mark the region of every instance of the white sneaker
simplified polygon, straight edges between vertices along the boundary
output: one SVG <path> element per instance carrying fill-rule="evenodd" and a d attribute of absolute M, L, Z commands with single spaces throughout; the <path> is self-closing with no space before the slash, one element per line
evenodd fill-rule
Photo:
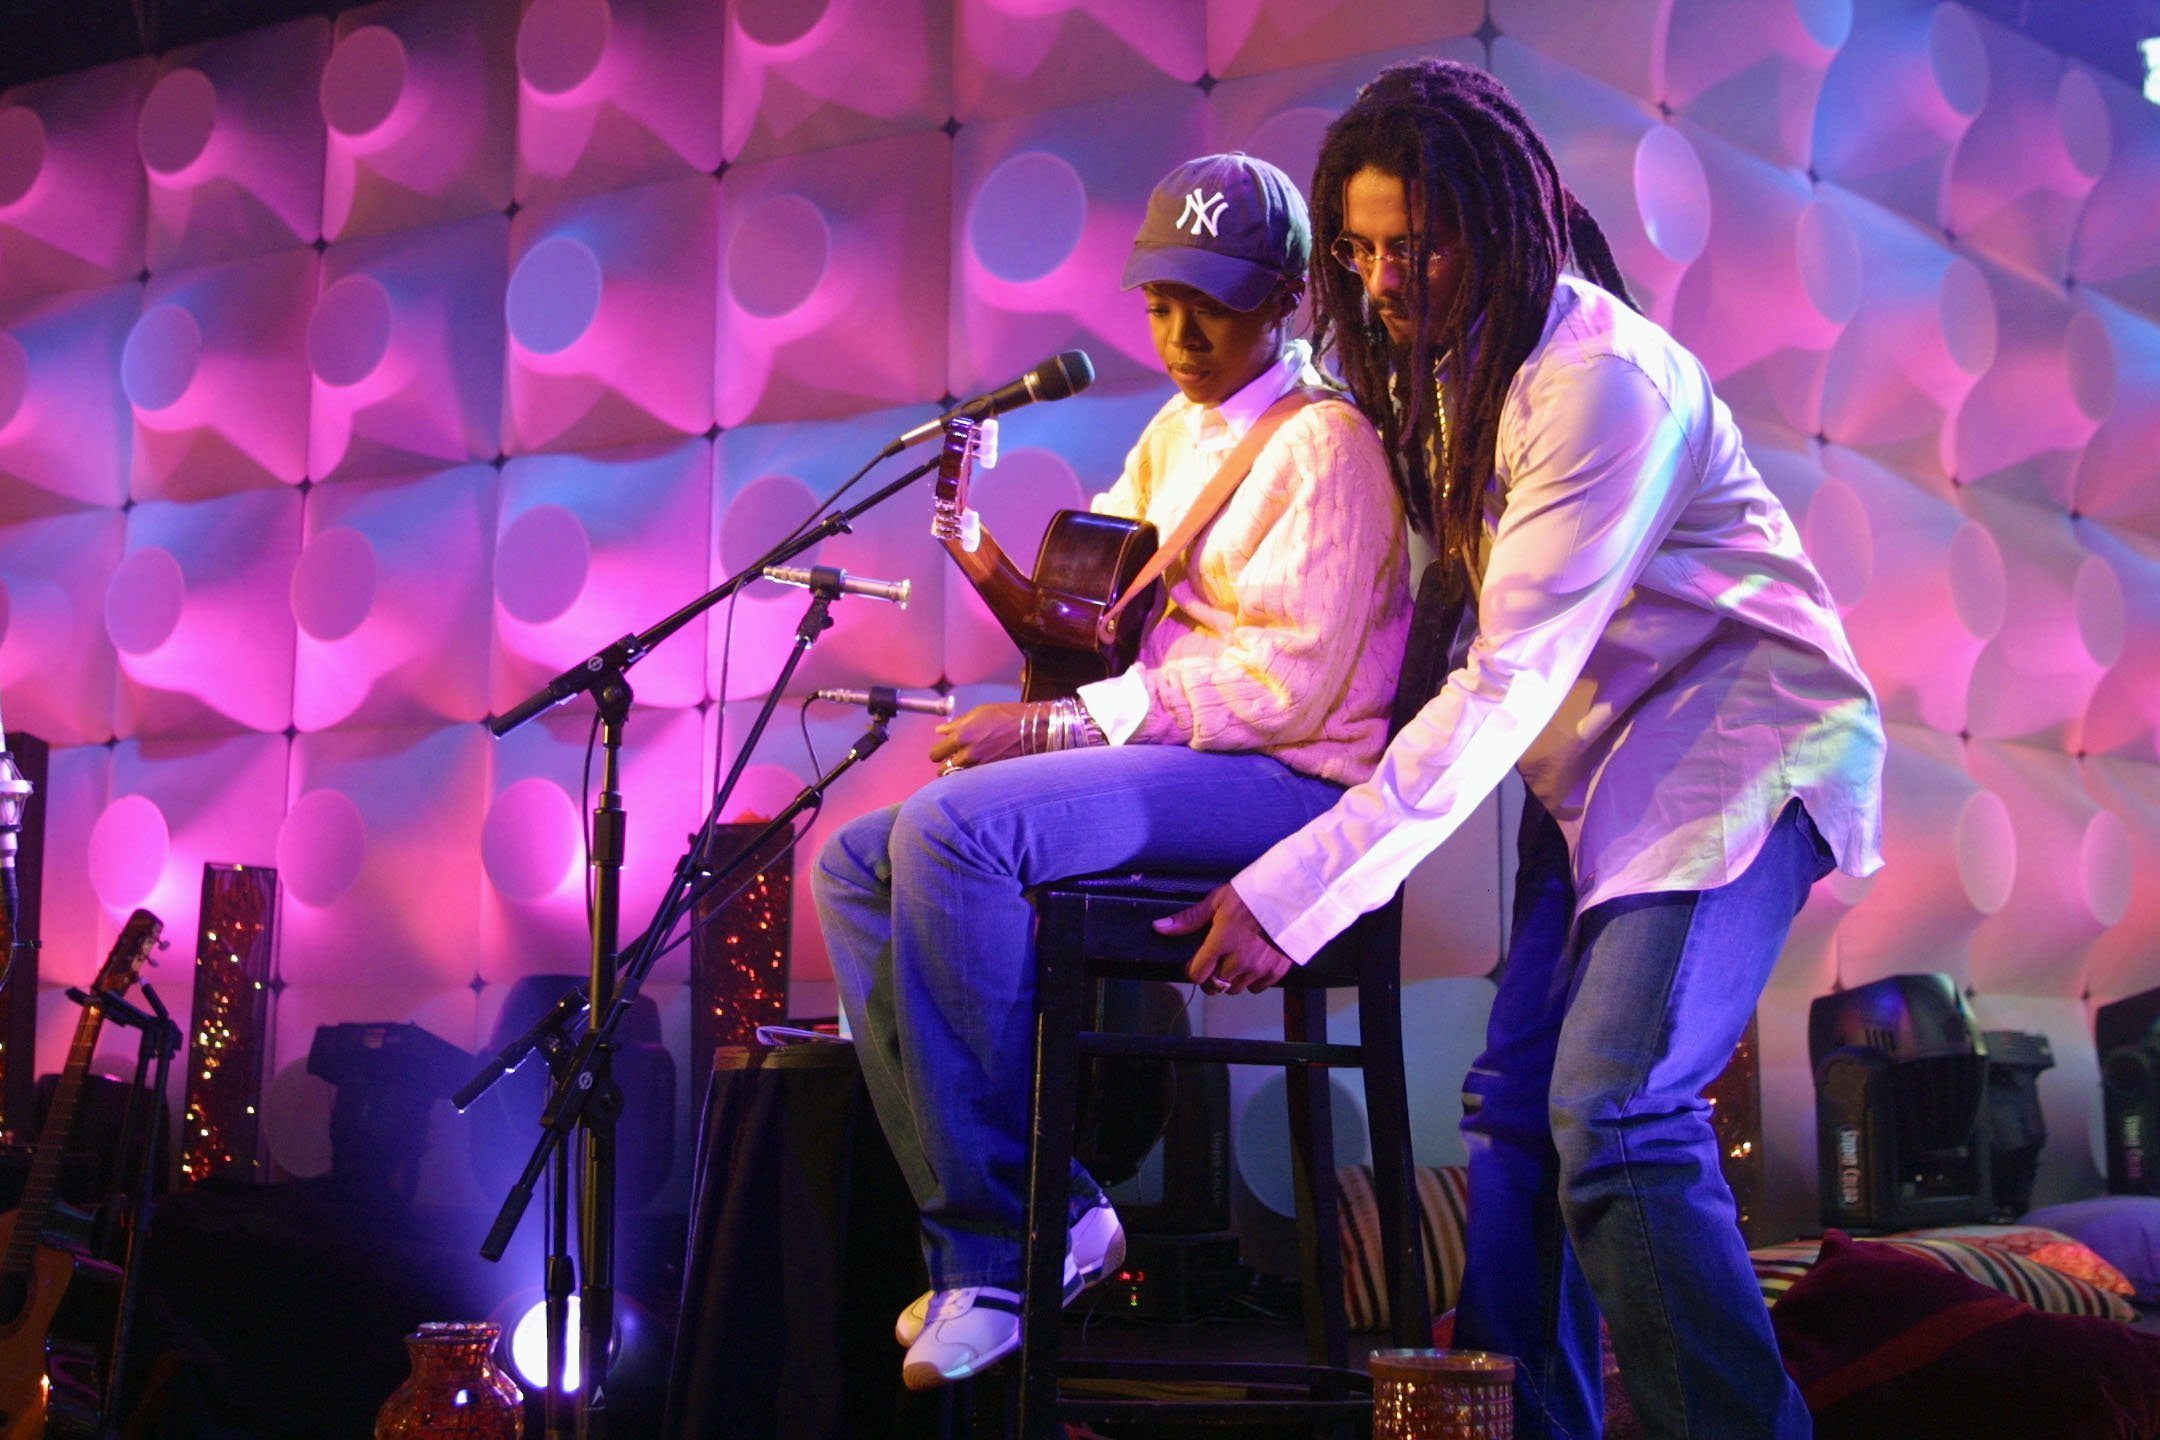
<path fill-rule="evenodd" d="M 1072 1223 L 1069 1230 L 1062 1303 L 1069 1305 L 1082 1291 L 1114 1272 L 1122 1264 L 1126 1251 L 1126 1238 L 1119 1218 L 1108 1197 L 1102 1197 Z M 898 1343 L 911 1348 L 922 1332 L 936 1292 L 926 1291 L 900 1313 L 893 1329 Z"/>
<path fill-rule="evenodd" d="M 1069 1230 L 1068 1261 L 1077 1273 L 1082 1289 L 1094 1285 L 1121 1267 L 1127 1250 L 1125 1233 L 1118 1215 L 1107 1196 L 1099 1196 L 1093 1205 L 1072 1222 Z"/>
<path fill-rule="evenodd" d="M 929 1298 L 921 1332 L 908 1349 L 903 1366 L 903 1381 L 910 1390 L 925 1390 L 975 1375 L 1017 1348 L 1021 1337 L 1021 1296 L 1009 1290 L 984 1286 L 935 1291 Z"/>

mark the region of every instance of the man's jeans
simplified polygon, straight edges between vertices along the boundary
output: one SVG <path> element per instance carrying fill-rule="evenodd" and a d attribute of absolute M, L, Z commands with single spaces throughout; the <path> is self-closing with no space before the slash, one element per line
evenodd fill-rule
<path fill-rule="evenodd" d="M 1599 1316 L 1602 1310 L 1637 1417 L 1654 1440 L 1807 1440 L 1812 1422 L 1785 1372 L 1741 1236 L 1702 1092 L 1728 1064 L 1810 885 L 1830 869 L 1829 851 L 1797 801 L 1788 806 L 1759 855 L 1738 879 L 1714 890 L 1626 896 L 1594 907 L 1576 925 L 1568 856 L 1559 829 L 1532 800 L 1524 813 L 1510 946 L 1482 1053 L 1466 1080 L 1463 1130 L 1469 1153 L 1469 1232 L 1455 1343 L 1518 1358 L 1516 1434 L 1524 1440 L 1590 1440 L 1603 1432 Z"/>
<path fill-rule="evenodd" d="M 1053 879 L 1124 867 L 1234 871 L 1332 805 L 1342 791 L 1260 755 L 1207 753 L 1180 746 L 1137 745 L 1091 748 L 1001 761 L 939 777 L 900 805 L 850 822 L 823 847 L 813 886 L 840 996 L 881 1125 L 922 1212 L 926 1258 L 933 1288 L 1019 1284 L 1032 1049 L 1033 917 L 1023 889 Z"/>

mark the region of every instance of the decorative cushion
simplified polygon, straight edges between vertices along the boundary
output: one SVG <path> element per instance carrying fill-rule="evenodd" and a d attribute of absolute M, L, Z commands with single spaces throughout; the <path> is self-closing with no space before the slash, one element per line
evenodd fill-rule
<path fill-rule="evenodd" d="M 2139 1303 L 2160 1306 L 2160 1195 L 2109 1195 L 2042 1208 L 2029 1213 L 2022 1222 L 2065 1233 L 2095 1251 L 2126 1276 Z"/>
<path fill-rule="evenodd" d="M 1956 1436 L 1963 1440 L 2147 1440 L 2160 1430 L 2160 1337 L 2103 1319 L 2045 1313 L 1911 1251 L 1904 1241 L 1854 1241 L 1834 1230 L 1823 1241 L 1819 1261 L 1778 1299 L 1770 1312 L 1785 1361 L 1815 1417 L 1817 1440 L 1910 1440 L 1919 1436 Z"/>
<path fill-rule="evenodd" d="M 2130 1298 L 2136 1290 L 2124 1273 L 2089 1247 L 2057 1230 L 2029 1223 L 2011 1225 L 1973 1225 L 1933 1228 L 1921 1231 L 1900 1232 L 1900 1237 L 1958 1240 L 2020 1256 L 2113 1294 Z"/>
<path fill-rule="evenodd" d="M 1958 1273 L 2049 1313 L 2100 1317 L 2115 1321 L 2135 1320 L 2137 1311 L 2122 1297 L 2021 1255 L 1964 1239 L 1937 1238 L 1932 1231 L 1871 1241 Z M 1820 1241 L 1806 1240 L 1751 1251 L 1751 1259 L 1765 1299 L 1774 1303 L 1813 1267 Z"/>
<path fill-rule="evenodd" d="M 1356 1330 L 1385 1330 L 1392 1321 L 1381 1256 L 1380 1228 L 1370 1165 L 1343 1167 L 1337 1174 L 1342 1259 L 1349 1325 Z M 1459 1291 L 1465 1256 L 1466 1174 L 1462 1166 L 1416 1168 L 1415 1172 L 1424 1270 L 1430 1312 L 1436 1315 L 1452 1308 Z"/>

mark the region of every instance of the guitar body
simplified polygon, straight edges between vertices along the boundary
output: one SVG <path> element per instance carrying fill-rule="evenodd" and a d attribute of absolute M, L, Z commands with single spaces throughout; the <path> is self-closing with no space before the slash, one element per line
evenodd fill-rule
<path fill-rule="evenodd" d="M 1114 643 L 1105 648 L 1095 637 L 1095 620 L 1121 598 L 1156 550 L 1155 528 L 1146 523 L 1084 511 L 1058 511 L 1045 531 L 1032 576 L 1039 611 L 1030 637 L 1019 640 L 1023 656 L 1022 699 L 1030 702 L 1072 694 L 1078 687 L 1122 672 L 1134 660 L 1153 598 L 1141 597 L 1122 615 Z"/>
<path fill-rule="evenodd" d="M 41 1243 L 35 1249 L 22 1295 L 0 1296 L 7 1312 L 0 1326 L 0 1440 L 95 1440 L 103 1401 L 107 1343 L 117 1319 L 119 1270 L 111 1264 Z M 0 1248 L 13 1242 L 19 1211 L 0 1216 Z"/>

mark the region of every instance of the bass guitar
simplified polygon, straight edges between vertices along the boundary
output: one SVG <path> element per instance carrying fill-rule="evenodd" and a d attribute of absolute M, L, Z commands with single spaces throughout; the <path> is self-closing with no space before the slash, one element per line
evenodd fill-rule
<path fill-rule="evenodd" d="M 0 1438 L 15 1440 L 95 1440 L 117 1311 L 120 1269 L 55 1239 L 61 1224 L 73 1212 L 57 1200 L 57 1181 L 76 1117 L 79 1098 L 105 1015 L 96 997 L 123 995 L 136 978 L 162 931 L 162 922 L 148 910 L 136 909 L 124 927 L 93 985 L 42 1126 L 19 1207 L 0 1222 Z"/>
<path fill-rule="evenodd" d="M 983 444 L 982 422 L 957 415 L 947 420 L 934 493 L 932 530 L 1023 656 L 1022 700 L 1037 701 L 1072 694 L 1079 686 L 1123 672 L 1136 656 L 1147 618 L 1159 601 L 1158 579 L 1123 609 L 1107 639 L 1097 633 L 1104 615 L 1117 605 L 1156 550 L 1156 532 L 1152 524 L 1077 510 L 1059 510 L 1046 530 L 1031 574 L 1023 574 L 979 523 L 969 503 L 969 490 Z"/>

